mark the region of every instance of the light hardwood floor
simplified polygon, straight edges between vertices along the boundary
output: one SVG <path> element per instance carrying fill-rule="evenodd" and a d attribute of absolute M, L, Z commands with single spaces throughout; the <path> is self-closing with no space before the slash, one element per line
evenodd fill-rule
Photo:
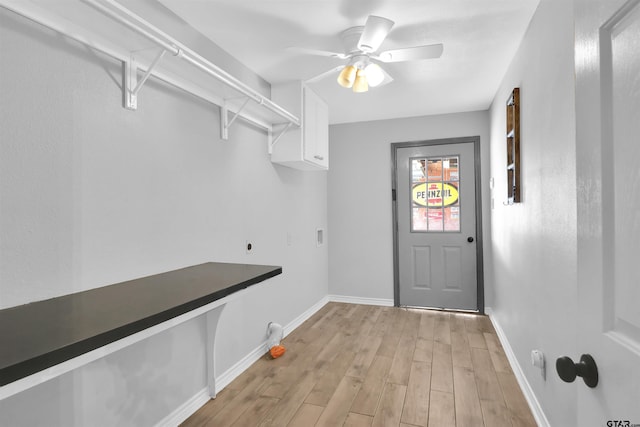
<path fill-rule="evenodd" d="M 329 303 L 282 341 L 287 350 L 284 356 L 274 360 L 265 355 L 186 421 L 182 426 L 353 426 L 409 427 L 414 426 L 468 426 L 473 427 L 536 426 L 534 419 L 515 378 L 489 319 L 478 315 L 335 303 Z"/>

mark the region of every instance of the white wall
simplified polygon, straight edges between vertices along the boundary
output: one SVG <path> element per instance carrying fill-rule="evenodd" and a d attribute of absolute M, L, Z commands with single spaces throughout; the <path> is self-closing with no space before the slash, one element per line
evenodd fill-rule
<path fill-rule="evenodd" d="M 562 426 L 575 425 L 576 385 L 561 382 L 555 372 L 555 359 L 563 355 L 576 356 L 577 241 L 576 226 L 576 184 L 573 31 L 572 1 L 543 0 L 498 91 L 491 109 L 491 169 L 496 182 L 494 191 L 495 207 L 492 213 L 493 262 L 495 299 L 493 305 L 495 317 L 503 329 L 527 378 L 551 425 Z M 506 180 L 505 103 L 513 87 L 520 87 L 522 203 L 505 207 L 502 202 L 506 199 Z M 530 363 L 530 352 L 533 348 L 545 351 L 548 367 L 546 382 Z"/>
<path fill-rule="evenodd" d="M 334 125 L 330 127 L 330 168 L 328 178 L 328 197 L 329 226 L 331 233 L 329 260 L 329 292 L 334 295 L 387 300 L 393 302 L 393 249 L 391 183 L 392 172 L 391 157 L 391 143 L 480 135 L 483 200 L 483 224 L 485 237 L 490 234 L 489 205 L 489 112 L 472 112 L 467 113 Z M 491 290 L 486 286 L 487 301 L 491 301 Z M 485 283 L 489 284 L 490 272 L 485 271 Z M 485 243 L 485 260 L 491 247 Z"/>
<path fill-rule="evenodd" d="M 315 247 L 315 228 L 327 226 L 326 199 L 327 173 L 303 173 L 271 164 L 268 156 L 266 134 L 239 120 L 230 131 L 230 141 L 220 141 L 218 108 L 151 79 L 140 93 L 138 112 L 122 109 L 121 64 L 0 8 L 0 235 L 0 309 L 209 261 L 283 265 L 283 274 L 253 287 L 226 307 L 220 319 L 216 360 L 218 373 L 222 373 L 264 342 L 267 322 L 289 323 L 328 294 L 327 246 Z M 204 322 L 199 318 L 65 375 L 0 402 L 1 424 L 15 426 L 153 425 L 205 387 Z M 253 254 L 245 254 L 245 239 L 253 241 Z M 229 57 L 222 61 L 237 67 Z M 291 245 L 287 245 L 287 233 L 291 234 Z"/>

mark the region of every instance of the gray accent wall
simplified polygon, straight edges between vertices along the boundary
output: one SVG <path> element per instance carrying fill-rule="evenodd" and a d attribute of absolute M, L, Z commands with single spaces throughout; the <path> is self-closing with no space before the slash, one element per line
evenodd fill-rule
<path fill-rule="evenodd" d="M 329 259 L 329 292 L 333 295 L 388 301 L 394 303 L 392 208 L 392 174 L 391 143 L 473 136 L 480 136 L 482 171 L 483 223 L 485 237 L 490 233 L 489 196 L 489 115 L 487 111 L 463 113 L 336 125 L 330 126 L 330 168 L 328 178 L 328 204 L 329 226 L 331 233 Z M 490 306 L 491 296 L 490 286 L 486 286 L 486 303 Z M 491 272 L 485 268 L 485 284 L 490 282 Z M 490 245 L 484 244 L 484 257 L 488 256 Z"/>

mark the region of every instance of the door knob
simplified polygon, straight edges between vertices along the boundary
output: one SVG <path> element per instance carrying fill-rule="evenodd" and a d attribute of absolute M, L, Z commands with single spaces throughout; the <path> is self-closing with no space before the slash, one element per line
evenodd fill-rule
<path fill-rule="evenodd" d="M 474 238 L 470 236 L 470 237 L 467 238 L 467 240 L 470 244 L 471 243 L 474 241 Z"/>
<path fill-rule="evenodd" d="M 558 358 L 556 361 L 556 369 L 559 376 L 564 382 L 573 382 L 577 376 L 580 376 L 588 387 L 593 388 L 597 386 L 598 382 L 598 373 L 597 366 L 591 355 L 587 354 L 583 354 L 580 359 L 580 363 L 574 363 L 572 359 L 566 356 Z"/>

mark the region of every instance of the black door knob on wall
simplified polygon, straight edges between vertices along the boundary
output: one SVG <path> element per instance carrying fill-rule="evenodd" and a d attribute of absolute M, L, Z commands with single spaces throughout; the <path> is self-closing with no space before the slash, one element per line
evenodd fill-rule
<path fill-rule="evenodd" d="M 559 376 L 564 382 L 573 382 L 577 376 L 581 376 L 587 386 L 593 388 L 597 386 L 598 382 L 598 373 L 597 366 L 591 355 L 587 354 L 583 354 L 580 359 L 580 363 L 574 363 L 572 359 L 566 356 L 558 358 L 556 361 L 556 369 Z"/>

